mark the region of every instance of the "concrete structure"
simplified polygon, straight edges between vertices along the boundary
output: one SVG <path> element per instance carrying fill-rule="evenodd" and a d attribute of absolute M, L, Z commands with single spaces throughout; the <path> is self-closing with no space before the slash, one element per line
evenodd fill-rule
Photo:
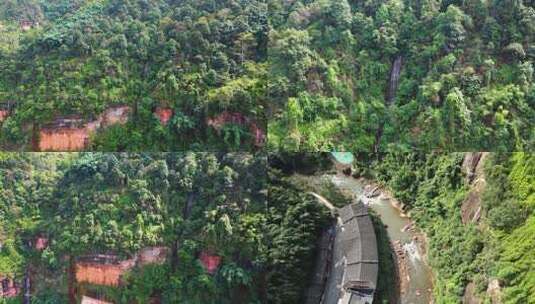
<path fill-rule="evenodd" d="M 316 246 L 317 250 L 316 257 L 316 261 L 314 269 L 313 276 L 305 294 L 305 300 L 304 304 L 313 304 L 324 303 L 325 293 L 328 279 L 330 275 L 333 255 L 333 248 L 336 231 L 335 223 L 328 228 L 323 230 L 321 234 L 321 237 L 318 241 Z"/>

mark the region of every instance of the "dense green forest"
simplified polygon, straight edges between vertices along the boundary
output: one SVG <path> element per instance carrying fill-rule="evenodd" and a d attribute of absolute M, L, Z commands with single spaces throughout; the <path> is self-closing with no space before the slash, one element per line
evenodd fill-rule
<path fill-rule="evenodd" d="M 269 1 L 270 34 L 269 61 L 270 70 L 268 119 L 269 123 L 269 149 L 297 151 L 374 151 L 419 149 L 426 151 L 433 149 L 452 151 L 517 151 L 533 149 L 535 142 L 535 88 L 533 81 L 535 50 L 535 3 L 530 0 L 441 0 L 377 0 L 363 1 L 341 0 L 310 0 Z"/>
<path fill-rule="evenodd" d="M 67 303 L 81 294 L 71 294 L 72 276 L 72 263 L 87 255 L 112 253 L 123 259 L 129 259 L 146 246 L 165 246 L 171 249 L 165 263 L 134 268 L 124 276 L 125 281 L 120 287 L 100 286 L 83 283 L 76 285 L 79 291 L 89 291 L 115 303 L 147 303 L 156 297 L 164 303 L 300 303 L 312 269 L 316 236 L 331 218 L 328 212 L 277 169 L 267 169 L 266 157 L 247 154 L 182 153 L 104 154 L 95 153 L 65 154 L 23 154 L 1 153 L 0 161 L 0 277 L 8 277 L 20 281 L 29 273 L 32 283 L 32 303 Z M 214 274 L 204 269 L 200 261 L 203 251 L 220 257 L 221 263 Z M 49 240 L 45 249 L 37 250 L 34 240 L 39 237 Z M 12 299 L 7 303 L 19 303 L 21 297 Z"/>
<path fill-rule="evenodd" d="M 267 6 L 263 1 L 169 0 L 122 0 L 118 1 L 100 0 L 7 0 L 0 4 L 0 108 L 11 110 L 11 115 L 2 125 L 0 140 L 3 147 L 9 149 L 30 149 L 34 130 L 61 117 L 77 117 L 90 120 L 113 105 L 129 105 L 132 110 L 132 117 L 126 125 L 99 131 L 92 140 L 91 150 L 122 151 L 215 150 L 256 149 L 255 136 L 248 125 L 234 121 L 227 122 L 217 131 L 207 125 L 207 119 L 225 113 L 239 113 L 239 117 L 255 123 L 261 129 L 265 129 L 264 109 L 267 77 Z M 157 107 L 171 108 L 174 113 L 168 124 L 162 126 L 153 113 Z"/>
<path fill-rule="evenodd" d="M 391 152 L 375 155 L 364 153 L 358 154 L 353 169 L 353 175 L 374 180 L 385 186 L 400 203 L 403 210 L 426 235 L 429 264 L 433 273 L 433 288 L 434 303 L 464 303 L 470 299 L 479 298 L 482 303 L 535 303 L 535 268 L 535 239 L 533 235 L 535 227 L 535 155 L 528 153 L 416 153 Z M 286 175 L 297 173 L 302 176 L 313 175 L 333 174 L 328 153 L 275 153 L 268 155 L 271 164 L 284 170 Z M 330 181 L 324 184 L 315 183 L 302 187 L 308 191 L 314 191 L 322 195 L 339 208 L 349 201 Z M 480 157 L 476 168 L 470 173 L 470 160 L 476 156 Z M 379 238 L 385 236 L 378 227 L 383 225 L 376 225 L 376 232 Z M 392 271 L 383 265 L 383 271 L 392 277 Z M 473 286 L 473 293 L 466 292 L 469 285 Z M 380 276 L 378 284 L 383 284 Z"/>
<path fill-rule="evenodd" d="M 435 303 L 460 303 L 466 287 L 470 283 L 475 284 L 475 289 L 479 296 L 490 302 L 488 286 L 492 280 L 497 280 L 503 289 L 502 303 L 535 303 L 534 253 L 535 239 L 533 235 L 535 227 L 535 155 L 525 153 L 507 154 L 489 154 L 485 160 L 483 178 L 486 184 L 483 193 L 474 192 L 475 185 L 470 186 L 462 169 L 463 153 L 439 154 L 392 153 L 385 155 L 384 159 L 371 167 L 375 177 L 387 186 L 405 207 L 409 214 L 426 233 L 429 239 L 429 252 L 430 264 L 435 274 L 434 291 Z M 475 193 L 481 200 L 481 218 L 476 221 L 462 221 L 463 208 L 469 201 L 471 193 Z"/>
<path fill-rule="evenodd" d="M 307 191 L 316 191 L 338 206 L 344 206 L 349 200 L 332 185 L 304 185 L 293 173 L 304 175 L 333 173 L 327 154 L 269 154 L 269 163 L 263 155 L 212 153 L 44 153 L 28 154 L 0 153 L 0 276 L 21 280 L 28 276 L 32 279 L 32 303 L 64 303 L 88 290 L 116 303 L 147 303 L 156 297 L 165 303 L 301 303 L 313 273 L 317 241 L 321 233 L 334 219 Z M 466 163 L 467 153 L 396 153 L 381 154 L 380 160 L 367 154 L 357 154 L 357 173 L 374 179 L 386 186 L 399 201 L 405 211 L 427 235 L 429 263 L 434 272 L 434 303 L 461 303 L 468 285 L 473 285 L 474 295 L 489 302 L 493 295 L 488 286 L 498 285 L 503 303 L 535 303 L 534 256 L 535 156 L 527 153 L 485 154 L 477 170 L 469 174 Z M 120 287 L 100 286 L 80 283 L 78 292 L 71 294 L 72 262 L 91 254 L 113 254 L 126 260 L 147 246 L 164 246 L 170 249 L 165 263 L 137 267 L 127 272 Z M 202 255 L 207 252 L 222 259 L 215 271 L 210 273 L 202 261 Z M 377 233 L 383 238 L 381 250 L 386 251 L 388 238 L 377 217 Z M 35 238 L 47 238 L 47 247 L 37 251 Z M 467 207 L 480 209 L 479 216 L 467 216 Z M 20 297 L 6 302 L 19 303 Z M 390 276 L 383 274 L 379 284 Z"/>
<path fill-rule="evenodd" d="M 315 274 L 319 238 L 337 219 L 308 192 L 318 193 L 338 208 L 354 199 L 332 180 L 322 180 L 322 175 L 346 174 L 389 190 L 425 240 L 435 303 L 507 303 L 535 303 L 535 154 L 527 153 L 535 148 L 535 0 L 4 0 L 0 0 L 0 152 L 0 194 L 0 304 L 38 304 L 79 303 L 84 295 L 116 303 L 209 303 L 304 303 Z M 375 302 L 387 302 L 396 297 L 396 251 L 379 214 L 371 210 L 380 256 Z M 95 261 L 122 273 L 117 283 L 97 284 L 76 277 Z M 164 262 L 140 263 L 146 248 L 163 248 Z M 351 151 L 355 160 L 351 165 L 339 163 L 326 151 Z M 75 153 L 21 153 L 25 151 L 79 151 Z"/>
<path fill-rule="evenodd" d="M 535 9 L 533 1 L 464 0 L 380 0 L 368 1 L 332 0 L 227 0 L 223 1 L 123 0 L 119 1 L 11 0 L 0 3 L 0 106 L 11 111 L 0 132 L 1 146 L 11 149 L 30 149 L 35 130 L 61 117 L 76 117 L 91 120 L 113 105 L 129 105 L 132 109 L 132 119 L 124 125 L 101 129 L 92 139 L 88 149 L 112 151 L 256 149 L 259 135 L 243 121 L 256 124 L 264 131 L 268 121 L 268 147 L 275 150 L 306 151 L 330 150 L 371 151 L 422 149 L 514 151 L 532 149 L 535 144 L 535 88 L 533 81 L 535 50 Z M 159 107 L 173 109 L 173 116 L 168 124 L 161 125 L 153 112 Z M 216 129 L 207 121 L 225 113 L 239 114 Z"/>

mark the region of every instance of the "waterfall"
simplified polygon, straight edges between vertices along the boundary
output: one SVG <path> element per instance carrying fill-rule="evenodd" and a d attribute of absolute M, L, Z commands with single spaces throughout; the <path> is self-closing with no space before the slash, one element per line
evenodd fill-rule
<path fill-rule="evenodd" d="M 391 69 L 389 81 L 389 86 L 386 95 L 385 104 L 387 108 L 393 101 L 396 95 L 396 91 L 399 83 L 399 79 L 402 66 L 402 56 L 398 55 L 394 61 Z M 376 133 L 376 137 L 374 147 L 374 152 L 377 154 L 379 150 L 380 141 L 383 134 L 383 130 L 385 121 L 382 121 Z"/>
<path fill-rule="evenodd" d="M 389 87 L 388 89 L 386 101 L 389 106 L 393 101 L 395 97 L 397 88 L 399 83 L 400 74 L 402 65 L 402 56 L 397 56 L 392 66 L 390 76 Z"/>

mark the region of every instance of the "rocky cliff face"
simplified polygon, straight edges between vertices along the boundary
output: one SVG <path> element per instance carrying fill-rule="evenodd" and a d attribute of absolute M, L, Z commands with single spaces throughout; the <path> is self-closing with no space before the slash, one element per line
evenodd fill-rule
<path fill-rule="evenodd" d="M 39 136 L 39 151 L 76 151 L 83 150 L 88 143 L 90 134 L 87 128 L 61 128 L 57 129 L 44 129 L 40 131 Z"/>
<path fill-rule="evenodd" d="M 470 190 L 461 207 L 461 214 L 463 224 L 472 223 L 478 223 L 481 216 L 481 197 L 486 185 L 483 167 L 485 159 L 488 153 L 484 152 L 470 152 L 465 154 L 462 166 L 462 170 L 465 175 L 467 184 L 470 185 Z"/>
<path fill-rule="evenodd" d="M 488 156 L 488 152 L 469 152 L 465 154 L 462 166 L 462 172 L 465 174 L 466 182 L 470 187 L 468 194 L 463 202 L 461 206 L 461 215 L 463 224 L 467 224 L 471 223 L 478 224 L 481 218 L 482 206 L 482 196 L 486 186 L 484 167 L 485 160 Z M 466 286 L 462 300 L 462 304 L 480 304 L 485 302 L 479 296 L 474 282 L 471 282 Z M 487 298 L 494 304 L 501 304 L 501 288 L 498 280 L 494 279 L 489 281 L 486 292 Z"/>
<path fill-rule="evenodd" d="M 225 124 L 232 124 L 243 125 L 248 126 L 250 131 L 255 139 L 255 146 L 260 147 L 265 144 L 266 136 L 265 131 L 258 126 L 257 122 L 250 118 L 240 113 L 232 112 L 225 112 L 215 117 L 208 118 L 206 122 L 207 125 L 213 128 L 219 133 Z"/>
<path fill-rule="evenodd" d="M 76 120 L 61 118 L 56 120 L 53 125 L 43 128 L 39 131 L 38 150 L 41 151 L 78 151 L 82 150 L 88 145 L 90 136 L 100 128 L 109 126 L 115 124 L 123 124 L 127 122 L 131 111 L 130 107 L 126 106 L 116 106 L 108 109 L 95 120 L 87 122 L 83 122 Z"/>
<path fill-rule="evenodd" d="M 150 264 L 161 264 L 165 262 L 169 251 L 168 247 L 159 246 L 157 247 L 147 247 L 142 249 L 132 258 L 125 260 L 117 260 L 117 256 L 111 255 L 106 255 L 86 256 L 84 260 L 76 262 L 76 271 L 75 275 L 77 283 L 88 283 L 96 285 L 111 286 L 118 286 L 121 284 L 123 275 L 137 265 L 138 266 L 144 266 Z"/>
<path fill-rule="evenodd" d="M 477 295 L 476 289 L 476 285 L 472 282 L 471 282 L 466 286 L 462 302 L 464 304 L 480 304 L 483 302 L 482 301 Z"/>
<path fill-rule="evenodd" d="M 467 152 L 464 157 L 462 166 L 462 170 L 466 177 L 467 183 L 470 183 L 469 184 L 473 182 L 476 175 L 476 171 L 478 171 L 478 173 L 482 173 L 481 170 L 481 166 L 483 162 L 482 159 L 485 153 L 486 152 Z"/>

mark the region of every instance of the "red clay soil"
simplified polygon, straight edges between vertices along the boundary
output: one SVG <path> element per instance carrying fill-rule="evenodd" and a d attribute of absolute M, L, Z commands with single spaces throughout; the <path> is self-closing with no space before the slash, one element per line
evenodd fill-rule
<path fill-rule="evenodd" d="M 0 110 L 0 122 L 2 122 L 9 116 L 9 112 L 6 110 Z"/>
<path fill-rule="evenodd" d="M 160 264 L 165 262 L 169 249 L 169 248 L 161 246 L 162 247 L 147 247 L 142 249 L 132 258 L 127 260 L 123 260 L 119 262 L 109 262 L 90 260 L 92 261 L 80 261 L 76 263 L 75 269 L 76 283 L 88 283 L 97 285 L 112 286 L 117 286 L 121 284 L 121 277 L 128 271 L 137 265 L 142 266 L 149 264 Z M 115 256 L 109 256 L 112 258 Z"/>
<path fill-rule="evenodd" d="M 38 147 L 39 151 L 79 151 L 84 149 L 89 142 L 89 136 L 99 128 L 109 126 L 115 124 L 123 124 L 127 122 L 131 108 L 127 106 L 116 106 L 108 109 L 99 116 L 98 119 L 86 123 L 82 126 L 73 127 L 67 126 L 55 127 L 53 126 L 41 129 L 39 133 L 39 138 Z M 64 120 L 60 118 L 56 120 L 61 123 Z"/>
<path fill-rule="evenodd" d="M 214 274 L 217 269 L 219 266 L 221 261 L 221 257 L 216 255 L 212 255 L 209 253 L 205 251 L 204 250 L 201 254 L 199 258 L 201 262 L 205 268 L 208 273 L 213 274 Z"/>
<path fill-rule="evenodd" d="M 44 129 L 40 131 L 39 136 L 39 151 L 78 151 L 84 149 L 88 142 L 89 138 L 89 131 L 85 128 L 61 128 L 52 130 L 48 129 Z"/>
<path fill-rule="evenodd" d="M 0 274 L 0 298 L 7 298 L 16 297 L 19 293 L 20 291 L 13 280 L 9 278 L 3 277 Z M 4 287 L 8 287 L 5 290 Z"/>
<path fill-rule="evenodd" d="M 207 125 L 212 127 L 219 132 L 225 124 L 229 124 L 229 123 L 241 125 L 245 125 L 249 126 L 250 132 L 254 135 L 255 139 L 255 146 L 262 146 L 265 142 L 266 138 L 265 133 L 261 128 L 259 128 L 256 122 L 240 113 L 234 112 L 228 112 L 226 111 L 215 117 L 207 119 Z"/>
<path fill-rule="evenodd" d="M 155 109 L 155 114 L 158 118 L 160 121 L 162 125 L 166 125 L 169 121 L 173 115 L 173 110 L 169 108 L 165 108 L 159 107 Z"/>
<path fill-rule="evenodd" d="M 36 239 L 35 244 L 35 248 L 40 251 L 45 249 L 48 245 L 48 239 L 43 237 L 40 237 Z"/>
<path fill-rule="evenodd" d="M 80 262 L 76 264 L 76 281 L 79 283 L 88 283 L 97 285 L 112 286 L 119 286 L 121 282 L 121 276 L 135 266 L 135 262 L 134 258 L 129 260 L 126 260 L 118 264 L 108 264 L 90 263 Z"/>

